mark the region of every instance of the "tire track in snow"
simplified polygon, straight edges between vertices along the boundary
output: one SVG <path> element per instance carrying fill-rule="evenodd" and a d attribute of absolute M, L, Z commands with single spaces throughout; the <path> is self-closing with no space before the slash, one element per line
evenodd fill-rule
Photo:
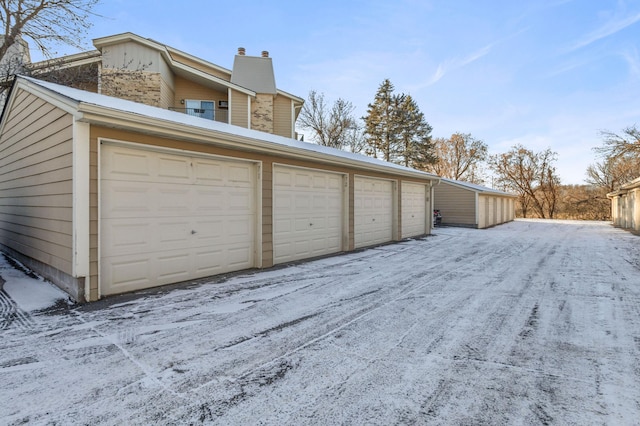
<path fill-rule="evenodd" d="M 433 275 L 433 271 L 437 266 L 444 265 L 447 261 L 442 262 L 425 270 L 414 273 L 395 283 L 393 287 L 386 288 L 387 291 L 366 292 L 366 296 L 375 296 L 374 300 L 347 315 L 336 319 L 331 317 L 327 323 L 332 323 L 324 333 L 306 340 L 293 347 L 284 349 L 282 353 L 246 370 L 232 378 L 226 378 L 231 383 L 240 383 L 245 384 L 253 381 L 252 377 L 260 377 L 265 370 L 269 370 L 273 366 L 285 361 L 305 349 L 334 335 L 340 331 L 365 319 L 374 313 L 409 296 L 426 287 L 447 282 L 449 277 L 455 277 L 456 273 L 467 266 L 458 259 L 454 262 L 458 264 L 456 268 L 444 270 Z M 397 279 L 396 271 L 391 271 L 386 274 L 376 275 L 376 281 L 385 278 L 390 280 Z M 478 258 L 474 259 L 477 264 L 483 264 L 485 260 L 497 254 L 489 252 L 484 254 Z M 218 378 L 202 383 L 196 388 L 190 391 L 198 391 L 203 388 L 219 382 Z M 331 303 L 322 310 L 324 311 L 329 307 L 344 306 L 344 300 Z M 412 285 L 425 277 L 429 277 L 428 281 Z M 424 260 L 420 254 L 415 254 L 416 260 Z M 245 394 L 246 390 L 243 384 L 241 393 Z M 231 397 L 236 398 L 237 394 Z"/>
<path fill-rule="evenodd" d="M 12 327 L 22 330 L 29 330 L 34 326 L 35 322 L 28 313 L 19 308 L 10 295 L 3 290 L 0 290 L 0 330 L 6 330 Z"/>

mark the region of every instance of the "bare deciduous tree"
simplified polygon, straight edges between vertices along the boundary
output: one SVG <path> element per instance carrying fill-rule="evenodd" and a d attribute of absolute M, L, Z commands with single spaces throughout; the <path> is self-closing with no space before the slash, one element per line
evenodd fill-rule
<path fill-rule="evenodd" d="M 586 183 L 602 188 L 608 193 L 615 190 L 622 185 L 640 176 L 640 155 L 636 158 L 630 157 L 609 157 L 588 166 L 586 172 L 587 176 Z"/>
<path fill-rule="evenodd" d="M 435 149 L 435 153 L 438 159 L 436 163 L 431 165 L 428 170 L 442 177 L 479 184 L 484 183 L 481 170 L 481 164 L 486 161 L 488 148 L 486 144 L 481 140 L 473 138 L 471 134 L 455 133 L 449 139 L 441 138 L 434 139 Z"/>
<path fill-rule="evenodd" d="M 0 36 L 0 98 L 3 103 L 6 90 L 10 87 L 14 74 L 30 74 L 29 64 L 30 60 L 29 48 L 25 40 L 30 42 L 49 59 L 54 55 L 53 47 L 61 43 L 80 48 L 85 32 L 91 25 L 88 18 L 92 13 L 91 11 L 100 0 L 0 0 L 0 22 L 3 28 L 3 32 Z M 75 70 L 71 72 L 94 76 L 96 70 L 85 66 L 82 70 Z M 52 63 L 49 68 L 61 68 Z M 71 73 L 66 72 L 66 77 L 59 77 L 68 79 Z M 86 83 L 82 82 L 80 86 Z"/>
<path fill-rule="evenodd" d="M 626 128 L 619 134 L 609 131 L 602 131 L 601 134 L 604 142 L 603 146 L 593 149 L 602 156 L 606 158 L 626 158 L 631 157 L 640 158 L 640 130 L 635 125 Z"/>
<path fill-rule="evenodd" d="M 312 90 L 309 93 L 308 99 L 305 103 L 298 119 L 299 126 L 304 129 L 309 129 L 312 133 L 312 139 L 317 143 L 321 145 L 342 149 L 346 146 L 349 146 L 357 129 L 356 119 L 352 116 L 355 108 L 350 102 L 340 98 L 336 100 L 331 108 L 326 105 L 323 94 Z"/>
<path fill-rule="evenodd" d="M 489 162 L 491 168 L 497 176 L 499 184 L 506 188 L 515 192 L 519 195 L 519 202 L 523 217 L 527 217 L 529 206 L 536 215 L 541 218 L 553 218 L 557 208 L 560 184 L 560 180 L 556 173 L 556 167 L 552 164 L 556 161 L 557 154 L 549 149 L 536 153 L 520 145 L 516 145 L 506 153 L 491 156 Z"/>
<path fill-rule="evenodd" d="M 640 176 L 640 131 L 635 125 L 624 129 L 621 134 L 608 131 L 601 132 L 603 139 L 603 145 L 594 149 L 603 159 L 587 167 L 587 182 L 609 192 L 614 190 L 623 184 L 632 180 Z"/>
<path fill-rule="evenodd" d="M 93 14 L 92 10 L 101 0 L 0 0 L 0 22 L 4 30 L 2 44 L 0 44 L 0 58 L 4 57 L 8 50 L 21 38 L 26 39 L 31 42 L 47 57 L 52 57 L 54 53 L 51 49 L 55 44 L 64 44 L 80 48 L 86 31 L 91 25 L 88 18 Z"/>
<path fill-rule="evenodd" d="M 599 187 L 592 185 L 563 185 L 560 189 L 560 199 L 558 207 L 558 211 L 555 217 L 559 219 L 588 220 L 607 220 L 610 216 L 610 201 Z"/>

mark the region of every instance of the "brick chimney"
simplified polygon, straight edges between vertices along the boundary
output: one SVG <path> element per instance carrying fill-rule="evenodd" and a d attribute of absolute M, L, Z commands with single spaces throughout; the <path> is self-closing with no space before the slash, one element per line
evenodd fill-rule
<path fill-rule="evenodd" d="M 246 51 L 244 47 L 239 47 L 238 49 L 238 53 L 236 54 L 243 56 L 245 55 Z"/>
<path fill-rule="evenodd" d="M 269 56 L 269 52 L 267 51 L 262 51 L 261 56 L 264 58 L 268 58 Z"/>

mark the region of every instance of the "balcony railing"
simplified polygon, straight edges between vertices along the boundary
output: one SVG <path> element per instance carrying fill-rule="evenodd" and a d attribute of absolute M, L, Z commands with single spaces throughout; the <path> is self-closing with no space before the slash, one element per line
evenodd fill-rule
<path fill-rule="evenodd" d="M 184 113 L 193 116 L 207 119 L 225 123 L 228 123 L 228 110 L 222 109 L 215 109 L 217 110 L 202 108 L 180 108 L 170 107 L 169 110 Z"/>

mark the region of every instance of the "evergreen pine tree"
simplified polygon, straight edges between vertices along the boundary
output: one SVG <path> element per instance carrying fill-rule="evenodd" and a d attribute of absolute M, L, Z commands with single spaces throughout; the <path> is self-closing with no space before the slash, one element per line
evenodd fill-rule
<path fill-rule="evenodd" d="M 402 152 L 401 165 L 418 169 L 423 169 L 429 164 L 434 163 L 437 159 L 434 153 L 434 147 L 431 136 L 432 127 L 429 125 L 414 99 L 409 95 L 402 95 L 398 113 L 400 134 L 400 138 L 402 143 Z"/>
<path fill-rule="evenodd" d="M 397 126 L 397 106 L 398 101 L 397 96 L 393 94 L 394 87 L 389 79 L 385 79 L 380 86 L 375 96 L 373 103 L 368 105 L 367 116 L 363 118 L 365 122 L 365 132 L 367 136 L 367 154 L 377 158 L 379 153 L 384 161 L 392 161 L 395 157 L 398 150 L 399 140 Z"/>
<path fill-rule="evenodd" d="M 427 122 L 414 99 L 409 95 L 393 93 L 394 87 L 389 79 L 385 79 L 380 86 L 372 104 L 368 105 L 367 116 L 363 118 L 365 122 L 365 129 L 368 147 L 366 153 L 377 158 L 379 153 L 383 160 L 419 169 L 425 169 L 427 165 L 437 161 L 431 137 L 432 128 Z"/>

